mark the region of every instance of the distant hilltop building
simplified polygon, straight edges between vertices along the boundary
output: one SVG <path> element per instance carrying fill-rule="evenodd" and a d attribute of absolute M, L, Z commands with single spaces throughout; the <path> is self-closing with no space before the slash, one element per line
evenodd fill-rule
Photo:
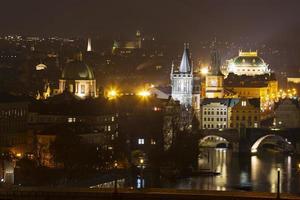
<path fill-rule="evenodd" d="M 228 60 L 228 64 L 227 69 L 224 70 L 224 74 L 227 75 L 230 73 L 233 73 L 237 75 L 245 75 L 250 76 L 261 75 L 265 74 L 270 73 L 270 69 L 268 69 L 268 64 L 265 63 L 263 59 L 259 57 L 257 51 L 252 52 L 254 51 L 247 52 L 239 51 L 239 56 L 236 57 L 232 59 Z"/>
<path fill-rule="evenodd" d="M 115 40 L 113 44 L 112 51 L 113 54 L 117 53 L 126 54 L 130 53 L 134 50 L 137 49 L 141 49 L 142 47 L 142 39 L 141 34 L 139 30 L 138 29 L 135 35 L 135 39 L 133 40 L 127 41 Z"/>
<path fill-rule="evenodd" d="M 67 91 L 81 98 L 93 97 L 97 97 L 96 90 L 96 82 L 93 71 L 89 66 L 82 61 L 82 55 L 81 53 L 77 55 L 76 54 L 76 59 L 65 66 L 62 72 L 61 77 L 59 81 L 59 93 L 64 93 L 62 92 Z"/>

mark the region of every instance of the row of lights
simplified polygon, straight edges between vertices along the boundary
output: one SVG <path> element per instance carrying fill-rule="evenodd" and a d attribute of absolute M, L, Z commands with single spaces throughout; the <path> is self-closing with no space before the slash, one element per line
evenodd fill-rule
<path fill-rule="evenodd" d="M 117 89 L 113 88 L 112 88 L 108 90 L 106 94 L 106 96 L 109 100 L 113 100 L 124 94 L 122 93 Z M 146 98 L 150 96 L 151 94 L 148 90 L 144 89 L 143 89 L 139 91 L 135 94 L 143 98 Z"/>

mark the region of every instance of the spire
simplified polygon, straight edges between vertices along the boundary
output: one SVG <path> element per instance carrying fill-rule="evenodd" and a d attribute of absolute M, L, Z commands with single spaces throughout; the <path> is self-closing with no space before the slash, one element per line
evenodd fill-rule
<path fill-rule="evenodd" d="M 91 38 L 88 38 L 87 51 L 87 52 L 91 52 L 92 51 L 91 42 Z"/>
<path fill-rule="evenodd" d="M 171 72 L 171 76 L 173 74 L 174 70 L 174 61 L 172 59 Z"/>
<path fill-rule="evenodd" d="M 218 50 L 217 50 L 215 45 L 216 43 L 216 39 L 212 42 L 211 59 L 211 74 L 214 75 L 222 75 L 221 70 L 220 72 L 221 62 L 220 56 Z"/>
<path fill-rule="evenodd" d="M 190 44 L 186 43 L 184 45 L 184 50 L 181 62 L 179 69 L 179 72 L 186 73 L 191 71 L 191 65 L 190 58 L 189 49 L 189 45 Z"/>

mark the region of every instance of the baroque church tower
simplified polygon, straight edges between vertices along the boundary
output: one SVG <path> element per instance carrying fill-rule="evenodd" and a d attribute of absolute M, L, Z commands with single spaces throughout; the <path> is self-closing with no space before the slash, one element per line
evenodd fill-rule
<path fill-rule="evenodd" d="M 178 70 L 174 70 L 174 64 L 172 64 L 171 77 L 171 81 L 172 91 L 171 95 L 174 100 L 177 100 L 181 102 L 179 103 L 187 107 L 192 106 L 193 92 L 193 70 L 190 58 L 189 50 L 189 46 L 188 44 L 184 44 L 184 49 L 182 59 Z"/>
<path fill-rule="evenodd" d="M 213 46 L 211 53 L 211 71 L 206 77 L 206 86 L 205 90 L 206 94 L 206 98 L 223 98 L 224 96 L 224 89 L 223 84 L 224 80 L 224 76 L 221 72 L 220 69 L 221 65 L 221 61 L 219 53 L 215 47 L 214 43 Z"/>

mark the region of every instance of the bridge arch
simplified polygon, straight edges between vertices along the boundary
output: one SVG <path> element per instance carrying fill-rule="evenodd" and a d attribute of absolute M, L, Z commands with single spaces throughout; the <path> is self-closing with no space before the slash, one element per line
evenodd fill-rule
<path fill-rule="evenodd" d="M 270 141 L 274 142 L 275 140 L 278 145 L 278 147 L 284 149 L 282 150 L 292 151 L 293 147 L 292 148 L 291 142 L 290 142 L 285 138 L 279 135 L 272 134 L 268 134 L 268 135 L 263 136 L 257 139 L 251 147 L 251 153 L 257 153 L 260 146 L 265 143 L 269 141 L 269 143 L 271 143 Z"/>
<path fill-rule="evenodd" d="M 204 137 L 199 140 L 199 147 L 208 147 L 219 148 L 217 147 L 222 148 L 227 148 L 229 145 L 229 141 L 225 138 L 221 136 L 215 135 L 208 135 Z"/>

